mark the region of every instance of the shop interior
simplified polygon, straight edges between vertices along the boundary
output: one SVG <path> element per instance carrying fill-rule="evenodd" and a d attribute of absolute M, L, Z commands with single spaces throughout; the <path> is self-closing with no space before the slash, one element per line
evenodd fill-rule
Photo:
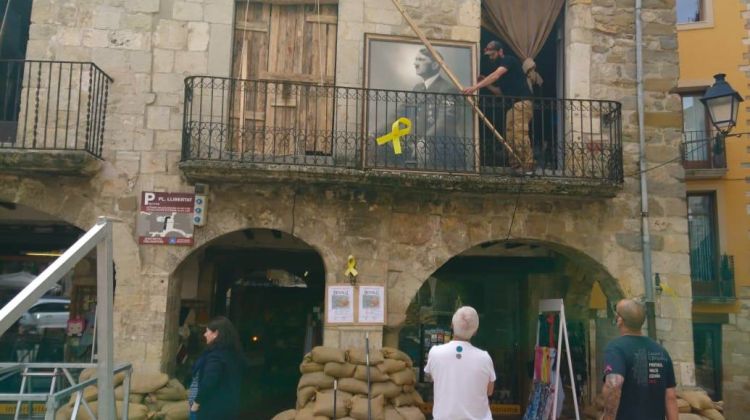
<path fill-rule="evenodd" d="M 453 258 L 427 279 L 410 304 L 405 323 L 399 332 L 399 347 L 414 359 L 419 381 L 417 388 L 427 402 L 432 401 L 432 382 L 422 370 L 426 362 L 430 346 L 451 341 L 451 318 L 457 308 L 466 305 L 474 307 L 480 315 L 480 328 L 472 343 L 488 352 L 493 360 L 497 378 L 494 394 L 490 397 L 493 416 L 503 419 L 520 419 L 532 402 L 535 349 L 537 334 L 541 327 L 540 345 L 546 346 L 550 339 L 549 330 L 553 324 L 553 342 L 560 321 L 538 313 L 538 302 L 542 299 L 564 298 L 566 302 L 584 302 L 587 307 L 592 290 L 584 292 L 585 296 L 573 297 L 578 292 L 573 290 L 571 277 L 566 273 L 569 262 L 565 256 L 545 247 L 527 243 L 506 242 L 483 244 Z M 589 329 L 588 308 L 582 312 L 571 308 L 566 311 L 571 356 L 576 382 L 576 390 L 580 406 L 589 393 L 588 374 L 596 357 L 588 341 Z M 561 365 L 561 379 L 565 396 L 562 418 L 575 418 L 567 363 L 563 354 Z M 597 284 L 595 293 L 603 295 Z"/>
<path fill-rule="evenodd" d="M 325 275 L 323 262 L 317 252 L 305 243 L 283 232 L 265 229 L 248 229 L 223 236 L 202 249 L 182 270 L 185 274 L 198 264 L 197 277 L 183 276 L 181 323 L 190 330 L 189 338 L 180 344 L 176 371 L 179 378 L 187 383 L 192 365 L 204 348 L 202 336 L 206 324 L 213 316 L 222 315 L 228 317 L 237 328 L 248 363 L 242 390 L 244 411 L 251 418 L 269 418 L 277 413 L 295 405 L 300 360 L 313 346 L 322 345 L 322 315 Z"/>

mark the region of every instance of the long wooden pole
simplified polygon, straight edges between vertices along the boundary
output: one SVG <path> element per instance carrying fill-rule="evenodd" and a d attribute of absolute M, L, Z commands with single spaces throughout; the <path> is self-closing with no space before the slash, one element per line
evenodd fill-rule
<path fill-rule="evenodd" d="M 392 2 L 425 46 L 430 52 L 435 60 L 460 92 L 464 88 L 442 58 L 437 52 L 416 23 L 412 20 L 401 4 L 399 0 L 392 0 Z M 475 101 L 473 96 L 466 96 L 467 100 L 474 111 L 479 117 L 491 130 L 494 136 L 523 167 L 524 163 L 502 136 L 496 129 L 491 121 L 483 113 Z"/>

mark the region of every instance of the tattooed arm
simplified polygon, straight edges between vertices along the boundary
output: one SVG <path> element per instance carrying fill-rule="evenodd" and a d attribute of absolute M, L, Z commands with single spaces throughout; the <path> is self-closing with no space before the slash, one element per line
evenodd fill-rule
<path fill-rule="evenodd" d="M 612 420 L 616 419 L 618 409 L 620 402 L 622 388 L 624 381 L 624 377 L 619 374 L 608 374 L 605 379 L 605 382 L 602 390 L 602 394 L 604 398 L 604 405 L 602 415 L 599 420 Z"/>
<path fill-rule="evenodd" d="M 666 390 L 665 399 L 666 408 L 667 420 L 678 420 L 679 413 L 678 409 L 676 393 L 675 388 L 671 387 Z"/>

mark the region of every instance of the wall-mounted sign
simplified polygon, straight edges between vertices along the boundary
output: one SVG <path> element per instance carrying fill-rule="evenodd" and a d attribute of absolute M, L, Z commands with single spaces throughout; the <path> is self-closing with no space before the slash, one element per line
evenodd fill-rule
<path fill-rule="evenodd" d="M 191 193 L 142 192 L 140 210 L 138 218 L 137 229 L 140 244 L 185 245 L 189 246 L 193 245 L 193 216 L 195 195 Z"/>
<path fill-rule="evenodd" d="M 384 286 L 370 285 L 360 285 L 358 288 L 358 313 L 357 322 L 361 324 L 385 324 L 385 291 Z"/>
<path fill-rule="evenodd" d="M 353 286 L 345 285 L 332 285 L 326 287 L 326 323 L 331 324 L 350 324 L 354 322 L 355 295 Z"/>

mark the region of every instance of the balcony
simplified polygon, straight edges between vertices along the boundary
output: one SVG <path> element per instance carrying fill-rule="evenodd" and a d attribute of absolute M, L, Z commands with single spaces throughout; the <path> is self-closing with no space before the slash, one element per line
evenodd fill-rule
<path fill-rule="evenodd" d="M 374 185 L 484 192 L 518 191 L 521 183 L 525 193 L 614 196 L 622 185 L 621 104 L 609 101 L 546 99 L 518 100 L 509 97 L 479 96 L 472 97 L 500 132 L 496 135 L 473 114 L 468 98 L 457 94 L 397 91 L 317 85 L 310 83 L 245 80 L 200 76 L 186 78 L 181 170 L 193 181 L 241 182 L 251 180 L 307 180 L 313 182 Z M 411 120 L 411 132 L 400 139 L 402 154 L 396 154 L 392 143 L 377 145 L 376 138 L 392 132 L 392 123 L 402 116 Z M 533 117 L 530 132 L 520 120 Z M 521 163 L 527 152 L 527 166 Z"/>
<path fill-rule="evenodd" d="M 725 142 L 724 138 L 710 135 L 703 131 L 683 131 L 682 160 L 687 179 L 711 179 L 720 178 L 726 174 L 727 168 Z"/>
<path fill-rule="evenodd" d="M 703 253 L 696 249 L 692 249 L 690 254 L 691 268 L 691 279 L 693 298 L 695 301 L 711 303 L 725 303 L 735 301 L 734 278 L 734 260 L 733 256 L 723 255 L 719 258 L 711 253 Z"/>
<path fill-rule="evenodd" d="M 24 175 L 46 174 L 78 176 L 93 176 L 99 169 L 104 134 L 109 86 L 113 80 L 94 64 L 89 62 L 44 61 L 28 60 L 0 60 L 0 172 Z"/>

